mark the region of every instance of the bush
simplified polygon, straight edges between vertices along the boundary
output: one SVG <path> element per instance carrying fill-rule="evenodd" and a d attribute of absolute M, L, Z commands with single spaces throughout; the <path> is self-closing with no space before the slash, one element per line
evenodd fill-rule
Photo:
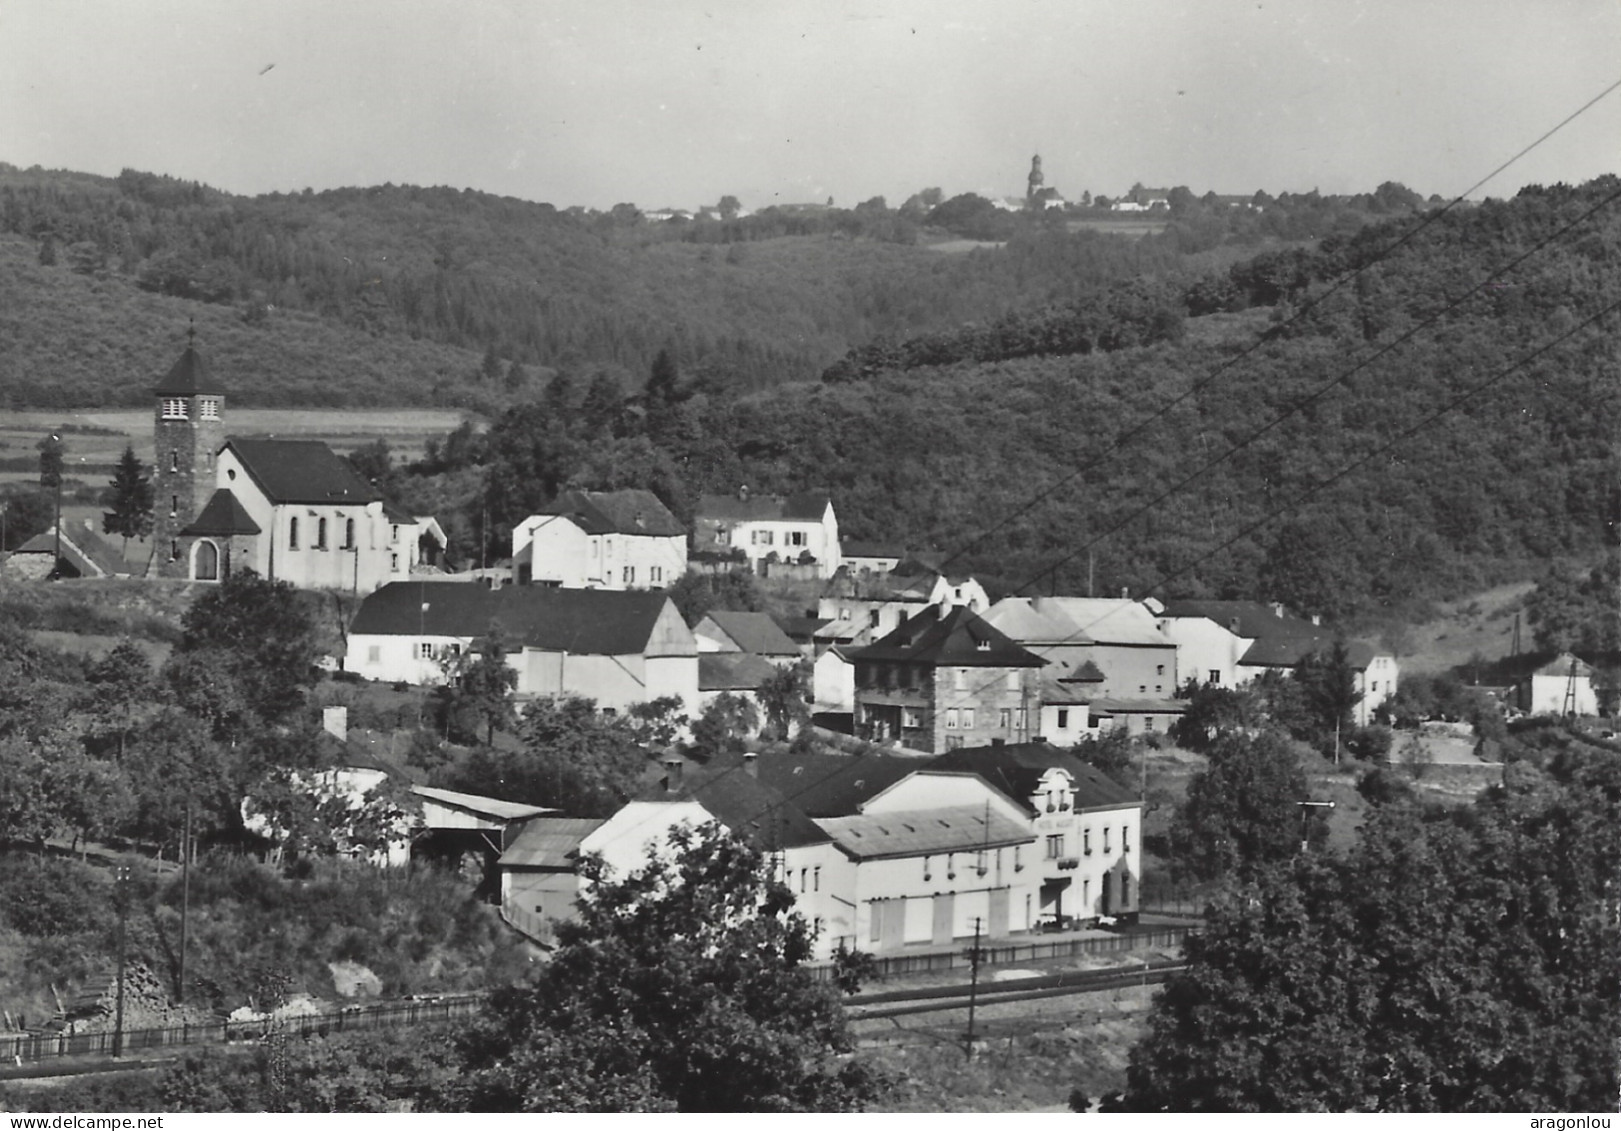
<path fill-rule="evenodd" d="M 1358 728 L 1346 738 L 1346 749 L 1358 760 L 1370 762 L 1386 762 L 1394 742 L 1394 732 L 1388 727 L 1376 724 Z"/>

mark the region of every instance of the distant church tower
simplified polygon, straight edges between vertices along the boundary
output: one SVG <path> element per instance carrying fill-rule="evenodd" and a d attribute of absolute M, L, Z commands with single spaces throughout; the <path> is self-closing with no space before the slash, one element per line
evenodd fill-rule
<path fill-rule="evenodd" d="M 1033 156 L 1031 168 L 1028 178 L 1026 203 L 1028 208 L 1034 209 L 1038 206 L 1037 195 L 1042 189 L 1044 185 L 1044 176 L 1041 163 L 1041 158 L 1038 154 Z"/>
<path fill-rule="evenodd" d="M 193 522 L 215 489 L 215 459 L 224 442 L 223 393 L 195 348 L 195 330 L 188 332 L 188 346 L 167 374 L 151 391 L 155 398 L 153 497 L 154 501 L 153 552 L 146 574 L 150 577 L 190 577 L 186 543 L 180 533 Z"/>

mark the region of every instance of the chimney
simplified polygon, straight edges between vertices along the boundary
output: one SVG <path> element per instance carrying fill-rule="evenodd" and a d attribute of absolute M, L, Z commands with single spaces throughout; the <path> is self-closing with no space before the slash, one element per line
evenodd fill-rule
<path fill-rule="evenodd" d="M 347 707 L 342 705 L 328 706 L 323 709 L 323 730 L 341 741 L 347 741 Z"/>
<path fill-rule="evenodd" d="M 1276 617 L 1281 618 L 1284 616 L 1284 605 L 1280 602 L 1272 602 L 1271 607 Z"/>
<path fill-rule="evenodd" d="M 1321 626 L 1321 614 L 1315 613 L 1310 616 L 1311 623 L 1315 626 Z"/>
<path fill-rule="evenodd" d="M 1120 600 L 1129 600 L 1129 587 L 1122 587 L 1120 595 Z"/>
<path fill-rule="evenodd" d="M 743 754 L 743 764 L 745 773 L 752 778 L 758 778 L 758 752 L 746 751 Z"/>
<path fill-rule="evenodd" d="M 749 495 L 749 487 L 745 484 L 738 487 L 738 497 L 740 501 L 747 502 Z"/>
<path fill-rule="evenodd" d="M 666 771 L 665 783 L 665 791 L 669 794 L 679 793 L 682 787 L 684 762 L 678 757 L 671 756 L 663 760 L 663 765 Z"/>

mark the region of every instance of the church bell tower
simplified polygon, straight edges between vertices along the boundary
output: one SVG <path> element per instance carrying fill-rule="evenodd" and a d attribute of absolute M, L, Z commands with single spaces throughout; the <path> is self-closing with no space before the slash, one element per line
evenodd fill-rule
<path fill-rule="evenodd" d="M 189 330 L 187 347 L 163 379 L 151 390 L 155 399 L 153 497 L 153 552 L 147 571 L 153 577 L 189 577 L 188 542 L 181 534 L 194 520 L 215 489 L 215 459 L 224 442 L 224 395 L 195 346 L 195 329 Z"/>

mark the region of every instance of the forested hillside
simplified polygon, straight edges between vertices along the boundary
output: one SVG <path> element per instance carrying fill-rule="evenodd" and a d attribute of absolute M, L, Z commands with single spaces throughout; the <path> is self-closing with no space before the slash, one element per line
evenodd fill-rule
<path fill-rule="evenodd" d="M 493 411 L 522 398 L 558 368 L 583 378 L 605 368 L 634 388 L 663 348 L 689 370 L 739 391 L 813 378 L 848 349 L 879 339 L 900 339 L 1054 304 L 1073 303 L 1119 280 L 1199 272 L 1267 245 L 1354 230 L 1372 217 L 1411 209 L 1417 198 L 1397 191 L 1350 198 L 1282 197 L 1261 210 L 1206 207 L 1183 189 L 1162 233 L 1137 239 L 1086 230 L 1061 214 L 1003 213 L 972 195 L 891 209 L 879 198 L 851 208 L 772 208 L 744 218 L 650 222 L 628 204 L 600 214 L 445 188 L 392 186 L 239 198 L 195 183 L 129 170 L 114 178 L 0 165 L 0 273 L 8 292 L 0 326 L 7 344 L 0 399 L 39 407 L 137 404 L 141 395 L 103 369 L 153 366 L 150 336 L 182 318 L 197 317 L 237 371 L 256 374 L 237 404 L 435 404 Z M 945 255 L 925 245 L 953 234 L 1003 243 Z"/>
<path fill-rule="evenodd" d="M 1453 211 L 1412 235 L 1417 218 L 1400 218 L 1314 249 L 1245 263 L 1180 291 L 1160 289 L 1165 331 L 1101 348 L 1091 332 L 1052 353 L 1013 350 L 991 361 L 973 333 L 934 339 L 930 364 L 844 369 L 821 384 L 792 384 L 740 399 L 713 395 L 694 381 L 631 417 L 591 396 L 529 405 L 498 421 L 484 444 L 462 445 L 458 467 L 481 467 L 491 516 L 520 517 L 562 485 L 651 485 L 679 510 L 701 490 L 831 488 L 847 535 L 962 551 L 962 564 L 1010 585 L 1070 592 L 1156 589 L 1165 595 L 1272 596 L 1303 610 L 1342 616 L 1508 576 L 1537 576 L 1529 561 L 1598 554 L 1616 503 L 1621 391 L 1615 320 L 1572 337 L 1296 508 L 1309 492 L 1472 387 L 1621 297 L 1621 183 L 1609 177 L 1580 188 L 1528 189 L 1513 200 Z M 1353 264 L 1367 267 L 1354 283 L 1325 298 L 1326 281 Z M 1269 515 L 1277 520 L 1223 550 L 1220 544 Z M 1553 243 L 1505 273 L 1511 262 L 1550 237 Z M 1398 346 L 1401 336 L 1434 315 L 1438 322 Z M 967 341 L 959 362 L 941 342 Z M 1386 346 L 1395 347 L 1359 371 L 1350 369 Z M 1112 438 L 1136 432 L 1115 452 Z M 1099 318 L 1096 304 L 1075 317 Z"/>

